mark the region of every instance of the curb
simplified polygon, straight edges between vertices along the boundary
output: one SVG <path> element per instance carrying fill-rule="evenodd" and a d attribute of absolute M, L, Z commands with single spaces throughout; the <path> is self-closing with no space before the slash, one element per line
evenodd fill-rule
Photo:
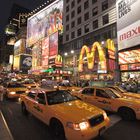
<path fill-rule="evenodd" d="M 0 114 L 4 123 L 6 129 L 10 138 L 10 140 L 14 140 L 14 139 L 9 128 L 5 119 L 2 112 L 1 111 L 0 109 Z"/>

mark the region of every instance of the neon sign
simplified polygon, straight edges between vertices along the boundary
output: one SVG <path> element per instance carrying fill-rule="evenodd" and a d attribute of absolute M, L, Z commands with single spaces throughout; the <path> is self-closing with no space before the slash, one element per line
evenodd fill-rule
<path fill-rule="evenodd" d="M 91 50 L 88 46 L 84 45 L 81 50 L 80 54 L 79 59 L 78 71 L 81 72 L 83 71 L 84 58 L 84 54 L 86 54 L 87 64 L 89 70 L 90 68 L 90 70 L 94 68 L 95 58 L 95 54 L 97 49 L 99 57 L 99 63 L 102 71 L 103 70 L 107 70 L 107 60 L 105 54 L 104 48 L 102 46 L 99 42 L 94 42 L 91 48 Z M 109 58 L 114 59 L 115 59 L 115 47 L 114 42 L 110 39 L 109 38 L 106 42 L 106 47 L 108 51 L 109 57 Z"/>

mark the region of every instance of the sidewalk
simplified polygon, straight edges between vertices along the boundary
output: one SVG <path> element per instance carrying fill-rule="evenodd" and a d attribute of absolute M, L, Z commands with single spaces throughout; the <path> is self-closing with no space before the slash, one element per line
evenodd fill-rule
<path fill-rule="evenodd" d="M 14 140 L 10 131 L 5 120 L 3 115 L 0 109 L 0 140 Z"/>

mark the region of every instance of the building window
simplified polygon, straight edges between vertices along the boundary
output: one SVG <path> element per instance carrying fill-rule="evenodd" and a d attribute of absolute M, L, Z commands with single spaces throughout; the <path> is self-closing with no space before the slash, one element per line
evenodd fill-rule
<path fill-rule="evenodd" d="M 77 36 L 80 36 L 82 32 L 81 28 L 80 27 L 77 31 Z"/>
<path fill-rule="evenodd" d="M 77 9 L 77 14 L 81 13 L 81 7 L 80 5 Z"/>
<path fill-rule="evenodd" d="M 69 12 L 69 4 L 66 8 L 66 12 Z"/>
<path fill-rule="evenodd" d="M 104 0 L 106 1 L 102 2 L 102 11 L 106 10 L 107 8 L 108 10 L 108 0 Z"/>
<path fill-rule="evenodd" d="M 71 3 L 71 10 L 75 5 L 75 0 L 73 0 Z"/>
<path fill-rule="evenodd" d="M 75 11 L 72 11 L 71 14 L 71 18 L 74 18 L 75 14 Z"/>
<path fill-rule="evenodd" d="M 69 39 L 69 34 L 67 34 L 66 37 L 66 41 L 70 40 Z"/>
<path fill-rule="evenodd" d="M 87 12 L 86 14 L 85 12 L 84 19 L 85 21 L 89 19 L 89 12 Z"/>
<path fill-rule="evenodd" d="M 77 20 L 77 24 L 79 25 L 80 23 L 81 25 L 82 19 L 80 16 Z"/>
<path fill-rule="evenodd" d="M 92 0 L 92 4 L 95 4 L 97 1 L 98 0 Z"/>
<path fill-rule="evenodd" d="M 89 24 L 86 24 L 84 28 L 85 32 L 85 33 L 89 32 Z"/>
<path fill-rule="evenodd" d="M 75 25 L 75 21 L 71 22 L 71 27 L 72 29 Z"/>
<path fill-rule="evenodd" d="M 69 25 L 70 24 L 66 25 L 66 31 L 70 30 L 69 29 Z"/>
<path fill-rule="evenodd" d="M 69 15 L 66 16 L 66 21 L 69 21 Z"/>
<path fill-rule="evenodd" d="M 75 33 L 74 30 L 71 34 L 71 39 L 75 38 Z"/>
<path fill-rule="evenodd" d="M 103 22 L 103 26 L 104 25 L 109 23 L 109 15 L 107 14 L 102 17 Z"/>
<path fill-rule="evenodd" d="M 77 0 L 77 4 L 81 2 L 81 0 Z"/>
<path fill-rule="evenodd" d="M 69 3 L 69 0 L 66 0 L 66 3 Z"/>
<path fill-rule="evenodd" d="M 93 8 L 92 12 L 92 16 L 96 16 L 98 13 L 98 7 L 94 7 L 96 8 Z"/>
<path fill-rule="evenodd" d="M 89 1 L 87 0 L 84 4 L 84 9 L 87 9 L 89 6 Z"/>
<path fill-rule="evenodd" d="M 98 20 L 94 20 L 96 21 L 93 21 L 93 29 L 99 28 L 98 27 Z"/>

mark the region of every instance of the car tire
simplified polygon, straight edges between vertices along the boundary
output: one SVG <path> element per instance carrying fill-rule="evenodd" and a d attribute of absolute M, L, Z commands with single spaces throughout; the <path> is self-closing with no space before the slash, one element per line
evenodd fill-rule
<path fill-rule="evenodd" d="M 136 115 L 134 111 L 132 109 L 123 107 L 124 108 L 120 108 L 118 112 L 122 119 L 128 121 L 132 121 L 136 119 Z"/>
<path fill-rule="evenodd" d="M 24 103 L 22 101 L 21 106 L 21 110 L 23 115 L 27 116 L 28 114 L 28 112 Z"/>
<path fill-rule="evenodd" d="M 49 126 L 51 134 L 54 139 L 55 140 L 66 140 L 65 135 L 64 128 L 62 124 L 59 120 L 54 119 L 52 120 L 51 121 Z"/>

